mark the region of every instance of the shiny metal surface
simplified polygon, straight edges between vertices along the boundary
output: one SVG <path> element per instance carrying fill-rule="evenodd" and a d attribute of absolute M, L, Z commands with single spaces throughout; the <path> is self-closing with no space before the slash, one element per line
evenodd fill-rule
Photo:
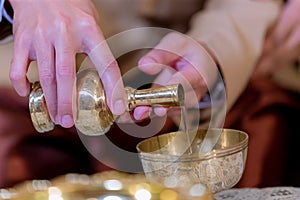
<path fill-rule="evenodd" d="M 0 200 L 4 199 L 17 200 L 188 200 L 213 200 L 213 194 L 209 193 L 204 193 L 200 196 L 191 196 L 180 193 L 178 190 L 164 187 L 161 183 L 153 182 L 148 181 L 143 174 L 130 174 L 113 171 L 108 171 L 91 175 L 81 174 L 68 174 L 49 180 L 33 180 L 22 183 L 12 188 L 0 189 Z"/>
<path fill-rule="evenodd" d="M 77 109 L 76 113 L 77 113 L 75 124 L 76 128 L 85 135 L 102 135 L 106 133 L 114 122 L 115 117 L 111 112 L 106 103 L 106 98 L 103 86 L 97 71 L 94 69 L 89 69 L 78 72 L 77 77 Z M 128 87 L 125 88 L 127 96 L 126 108 L 127 112 L 133 110 L 136 106 L 143 105 L 156 106 L 154 105 L 173 106 L 181 106 L 184 102 L 184 92 L 182 87 L 179 83 L 175 85 L 163 86 L 163 87 L 138 90 Z"/>
<path fill-rule="evenodd" d="M 75 95 L 77 99 L 75 100 L 76 104 L 75 112 L 76 116 L 75 126 L 80 132 L 86 135 L 101 135 L 106 133 L 110 128 L 114 121 L 114 117 L 111 112 L 106 103 L 106 98 L 103 86 L 97 71 L 92 69 L 87 70 L 83 70 L 77 73 L 77 77 L 76 90 L 77 95 Z"/>
<path fill-rule="evenodd" d="M 77 74 L 76 91 L 74 95 L 74 107 L 73 112 L 76 128 L 82 133 L 86 135 L 102 135 L 106 133 L 114 122 L 115 118 L 106 103 L 106 99 L 105 92 L 97 71 L 94 69 L 86 69 L 78 72 Z M 146 105 L 153 106 L 157 105 L 166 106 L 180 106 L 184 104 L 184 93 L 183 88 L 179 83 L 174 85 L 164 86 L 157 88 L 138 90 L 128 87 L 125 88 L 127 95 L 127 101 L 126 106 L 128 112 L 140 105 Z M 37 131 L 42 132 L 46 132 L 55 128 L 51 122 L 43 95 L 42 89 L 39 84 L 36 84 L 30 95 L 30 112 L 32 117 L 32 121 Z"/>
<path fill-rule="evenodd" d="M 191 187 L 198 184 L 203 185 L 208 188 L 211 192 L 216 192 L 233 187 L 240 179 L 243 173 L 247 156 L 248 138 L 247 134 L 241 131 L 228 129 L 205 129 L 201 130 L 198 130 L 194 138 L 190 138 L 192 153 L 187 143 L 187 135 L 182 132 L 175 132 L 149 138 L 139 143 L 137 147 L 143 167 L 147 177 L 147 179 L 169 184 L 174 184 L 179 187 Z M 199 152 L 201 145 L 206 134 L 214 135 L 215 134 L 220 134 L 217 144 L 213 148 L 211 152 Z"/>
<path fill-rule="evenodd" d="M 35 128 L 38 132 L 42 133 L 50 131 L 54 129 L 55 125 L 52 121 L 49 115 L 43 92 L 39 83 L 37 82 L 33 84 L 32 85 L 32 90 L 29 96 L 29 108 L 31 119 Z"/>
<path fill-rule="evenodd" d="M 184 105 L 184 91 L 182 85 L 178 84 L 174 84 L 174 85 L 163 86 L 161 87 L 138 90 L 128 87 L 125 88 L 127 95 L 127 111 L 129 111 L 133 109 L 137 106 L 147 105 L 152 106 L 158 105 L 163 106 L 180 106 Z"/>

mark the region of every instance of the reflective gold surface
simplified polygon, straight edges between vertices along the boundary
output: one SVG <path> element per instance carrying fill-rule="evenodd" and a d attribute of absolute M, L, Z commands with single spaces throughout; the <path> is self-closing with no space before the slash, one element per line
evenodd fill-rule
<path fill-rule="evenodd" d="M 113 123 L 115 118 L 107 106 L 105 92 L 97 71 L 94 69 L 88 69 L 77 72 L 77 98 L 75 102 L 77 102 L 77 108 L 75 112 L 77 114 L 75 124 L 76 128 L 81 132 L 87 135 L 101 135 L 106 133 L 110 128 Z M 181 106 L 184 102 L 184 94 L 182 86 L 179 84 L 166 86 L 156 88 L 138 90 L 128 87 L 125 88 L 127 96 L 127 100 L 126 105 L 127 111 L 130 111 L 139 105 L 148 105 L 153 106 L 157 105 L 170 106 Z"/>
<path fill-rule="evenodd" d="M 173 84 L 175 85 L 169 85 L 156 88 L 152 88 L 139 90 L 134 89 L 130 87 L 126 87 L 125 89 L 127 94 L 127 111 L 129 111 L 133 109 L 137 106 L 143 106 L 141 105 L 152 106 L 158 105 L 163 106 L 179 106 L 184 105 L 184 91 L 182 85 L 178 84 Z"/>
<path fill-rule="evenodd" d="M 29 97 L 29 107 L 31 118 L 31 119 L 36 130 L 41 133 L 50 131 L 54 129 L 55 125 L 50 118 L 47 108 L 46 103 L 43 92 L 39 83 L 37 82 L 32 85 L 32 90 Z"/>
<path fill-rule="evenodd" d="M 114 117 L 108 107 L 106 103 L 106 98 L 103 86 L 97 71 L 92 69 L 84 70 L 77 73 L 76 95 L 74 94 L 76 98 L 75 102 L 76 106 L 74 113 L 76 114 L 76 118 L 75 125 L 78 130 L 82 133 L 86 135 L 101 135 L 106 133 L 110 128 L 114 121 Z"/>
<path fill-rule="evenodd" d="M 206 187 L 212 192 L 216 192 L 233 187 L 240 179 L 243 173 L 247 156 L 248 138 L 247 134 L 241 131 L 226 129 L 206 129 L 202 130 L 198 130 L 194 138 L 189 138 L 192 142 L 190 150 L 187 140 L 187 135 L 182 132 L 175 132 L 149 138 L 139 143 L 137 146 L 146 176 L 150 180 L 157 181 L 165 184 L 165 186 L 170 186 L 187 188 L 200 187 Z M 208 133 L 211 135 L 218 135 L 218 141 L 211 151 L 206 153 L 202 152 L 199 152 L 203 140 Z"/>
<path fill-rule="evenodd" d="M 108 107 L 106 101 L 105 92 L 97 71 L 94 69 L 86 69 L 78 72 L 77 75 L 76 91 L 73 96 L 74 101 L 73 116 L 74 114 L 76 128 L 82 133 L 86 135 L 101 135 L 106 133 L 114 122 L 115 118 Z M 128 87 L 125 88 L 127 96 L 126 108 L 128 112 L 140 105 L 146 105 L 153 106 L 157 105 L 166 106 L 179 106 L 184 104 L 184 93 L 183 88 L 179 83 L 174 85 L 164 86 L 150 89 L 138 90 Z M 30 104 L 29 104 L 32 122 L 33 122 L 34 126 L 38 132 L 46 132 L 53 129 L 54 125 L 49 116 L 42 89 L 38 83 L 34 84 L 34 88 L 31 92 L 30 97 Z"/>
<path fill-rule="evenodd" d="M 154 182 L 150 182 L 141 174 L 130 174 L 113 171 L 108 171 L 92 175 L 78 174 L 69 174 L 58 177 L 52 180 L 37 180 L 27 181 L 12 188 L 0 190 L 0 199 L 29 200 L 186 200 L 190 199 L 207 200 L 212 200 L 213 196 L 209 193 L 205 193 L 201 196 L 195 197 L 182 194 L 175 189 L 166 188 L 159 183 Z"/>

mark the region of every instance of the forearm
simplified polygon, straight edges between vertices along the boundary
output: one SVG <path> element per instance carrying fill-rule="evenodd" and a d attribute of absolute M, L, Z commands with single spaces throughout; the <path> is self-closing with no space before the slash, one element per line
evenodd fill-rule
<path fill-rule="evenodd" d="M 238 97 L 245 87 L 250 77 L 261 52 L 262 45 L 267 31 L 271 25 L 275 22 L 279 14 L 281 5 L 280 1 L 276 1 L 232 0 L 210 0 L 205 11 L 204 11 L 195 16 L 192 22 L 192 28 L 188 34 L 204 44 L 208 48 L 219 65 L 226 85 L 227 97 L 227 104 L 229 108 Z"/>

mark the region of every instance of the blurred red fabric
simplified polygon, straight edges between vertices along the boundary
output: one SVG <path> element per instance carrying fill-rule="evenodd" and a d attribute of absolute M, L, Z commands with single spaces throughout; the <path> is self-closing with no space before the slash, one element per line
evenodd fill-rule
<path fill-rule="evenodd" d="M 300 171 L 295 169 L 298 165 L 294 157 L 300 152 L 296 142 L 298 137 L 299 128 L 300 98 L 299 94 L 280 87 L 270 80 L 260 78 L 251 80 L 248 86 L 227 115 L 225 125 L 226 128 L 238 129 L 246 132 L 249 136 L 249 140 L 248 157 L 244 174 L 237 187 L 263 187 L 285 185 L 290 185 L 299 186 L 299 177 Z"/>
<path fill-rule="evenodd" d="M 0 187 L 7 187 L 28 179 L 48 179 L 64 173 L 72 172 L 93 173 L 95 170 L 91 158 L 78 137 L 77 133 L 72 129 L 64 129 L 57 127 L 54 131 L 43 134 L 37 133 L 34 128 L 31 121 L 28 108 L 28 98 L 23 98 L 18 96 L 12 88 L 0 88 L 0 174 Z"/>

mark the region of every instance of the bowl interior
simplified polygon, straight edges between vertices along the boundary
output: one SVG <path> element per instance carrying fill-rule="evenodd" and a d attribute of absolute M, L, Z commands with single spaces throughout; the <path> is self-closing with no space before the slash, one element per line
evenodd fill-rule
<path fill-rule="evenodd" d="M 137 150 L 144 156 L 153 156 L 157 158 L 165 156 L 186 157 L 190 158 L 195 156 L 198 158 L 208 159 L 212 156 L 216 157 L 234 153 L 246 148 L 248 144 L 248 137 L 246 133 L 238 130 L 228 129 L 201 129 L 196 132 L 187 134 L 183 132 L 174 132 L 170 133 L 149 138 L 140 142 L 137 146 Z M 204 145 L 212 146 L 211 151 L 202 151 Z"/>

